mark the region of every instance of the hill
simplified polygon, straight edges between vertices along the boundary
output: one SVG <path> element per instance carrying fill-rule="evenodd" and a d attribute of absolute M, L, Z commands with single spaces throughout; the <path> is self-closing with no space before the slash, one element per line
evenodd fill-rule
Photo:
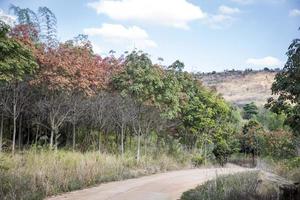
<path fill-rule="evenodd" d="M 204 85 L 214 89 L 224 97 L 227 101 L 231 102 L 236 105 L 241 106 L 247 103 L 254 102 L 259 106 L 263 106 L 268 98 L 272 96 L 271 91 L 271 86 L 274 80 L 275 75 L 280 70 L 269 70 L 251 71 L 253 70 L 237 71 L 234 70 L 230 71 L 219 72 L 205 73 L 198 73 L 194 75 L 203 81 Z"/>

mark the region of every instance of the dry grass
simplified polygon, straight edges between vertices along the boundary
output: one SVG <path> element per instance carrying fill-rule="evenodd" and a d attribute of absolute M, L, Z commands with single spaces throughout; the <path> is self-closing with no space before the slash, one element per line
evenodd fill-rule
<path fill-rule="evenodd" d="M 171 170 L 180 169 L 188 166 L 188 162 L 177 161 L 165 155 L 161 155 L 156 158 L 150 157 L 142 157 L 139 163 L 137 163 L 134 155 L 128 154 L 124 155 L 124 157 L 104 154 L 100 154 L 97 152 L 91 152 L 83 153 L 64 151 L 53 152 L 51 151 L 42 151 L 38 152 L 31 150 L 11 157 L 8 153 L 0 155 L 0 200 L 17 199 L 42 199 L 47 196 L 78 189 L 109 181 L 125 179 L 139 176 L 149 174 Z"/>

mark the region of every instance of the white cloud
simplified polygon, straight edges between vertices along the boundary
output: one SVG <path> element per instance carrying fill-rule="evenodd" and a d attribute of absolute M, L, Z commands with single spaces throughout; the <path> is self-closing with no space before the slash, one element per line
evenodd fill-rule
<path fill-rule="evenodd" d="M 292 17 L 296 17 L 300 16 L 300 10 L 298 9 L 292 9 L 294 10 L 290 10 L 289 15 L 290 16 Z"/>
<path fill-rule="evenodd" d="M 241 12 L 239 8 L 234 8 L 223 5 L 222 5 L 218 8 L 218 12 L 215 14 L 211 14 L 206 17 L 203 21 L 203 23 L 207 25 L 211 28 L 216 29 L 222 29 L 231 26 L 236 19 L 237 19 L 235 15 L 235 17 L 232 16 Z"/>
<path fill-rule="evenodd" d="M 16 16 L 7 14 L 1 9 L 0 10 L 0 20 L 1 20 L 11 26 L 13 26 L 16 20 Z"/>
<path fill-rule="evenodd" d="M 243 5 L 248 5 L 256 3 L 269 3 L 274 4 L 283 3 L 287 1 L 288 0 L 231 0 L 232 2 L 237 3 Z"/>
<path fill-rule="evenodd" d="M 221 29 L 227 27 L 229 27 L 234 21 L 236 19 L 228 15 L 218 14 L 214 15 L 210 15 L 203 23 L 207 25 L 211 28 L 216 29 Z"/>
<path fill-rule="evenodd" d="M 240 13 L 240 9 L 238 8 L 233 8 L 223 5 L 222 4 L 219 8 L 219 12 L 222 14 L 227 15 L 231 15 L 235 14 Z"/>
<path fill-rule="evenodd" d="M 88 7 L 89 6 L 96 10 L 98 14 L 104 14 L 112 19 L 117 20 L 131 20 L 143 22 L 148 22 L 168 26 L 179 28 L 187 29 L 189 28 L 188 23 L 192 21 L 201 19 L 205 18 L 206 14 L 201 10 L 201 8 L 191 3 L 186 0 L 120 0 L 116 1 L 106 0 L 101 0 L 92 3 L 88 3 Z"/>
<path fill-rule="evenodd" d="M 254 0 L 231 0 L 231 1 L 236 3 L 245 5 L 254 3 Z"/>
<path fill-rule="evenodd" d="M 266 56 L 268 57 L 260 58 L 250 58 L 246 60 L 246 63 L 252 65 L 256 66 L 269 67 L 280 67 L 282 64 L 282 62 L 277 58 L 270 56 Z"/>
<path fill-rule="evenodd" d="M 109 24 L 105 23 L 99 28 L 90 28 L 84 29 L 84 33 L 89 35 L 90 36 L 101 36 L 105 39 L 109 41 L 117 44 L 121 44 L 129 46 L 138 48 L 139 49 L 145 49 L 149 47 L 156 47 L 157 45 L 153 40 L 149 39 L 147 32 L 139 27 L 136 26 L 126 27 L 120 24 Z"/>

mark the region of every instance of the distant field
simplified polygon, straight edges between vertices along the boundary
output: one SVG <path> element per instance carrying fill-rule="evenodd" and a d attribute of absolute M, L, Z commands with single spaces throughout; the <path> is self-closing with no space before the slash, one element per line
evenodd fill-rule
<path fill-rule="evenodd" d="M 271 86 L 274 80 L 274 78 L 277 72 L 271 71 L 262 71 L 244 72 L 237 71 L 233 72 L 211 73 L 202 74 L 198 74 L 197 77 L 201 79 L 207 87 L 215 88 L 219 93 L 223 95 L 225 99 L 237 105 L 243 105 L 247 103 L 254 102 L 258 105 L 263 106 L 266 102 L 267 98 L 271 97 Z"/>

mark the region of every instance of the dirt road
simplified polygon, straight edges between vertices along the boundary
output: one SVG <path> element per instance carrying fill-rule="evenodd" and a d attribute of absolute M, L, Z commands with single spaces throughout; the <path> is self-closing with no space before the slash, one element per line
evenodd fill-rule
<path fill-rule="evenodd" d="M 226 168 L 193 169 L 170 172 L 126 180 L 102 184 L 96 187 L 85 189 L 64 194 L 59 196 L 49 198 L 46 200 L 174 200 L 179 199 L 182 193 L 190 189 L 194 188 L 198 185 L 208 180 L 213 179 L 218 175 L 225 174 L 231 174 L 248 170 L 248 169 L 235 166 L 231 166 Z"/>

